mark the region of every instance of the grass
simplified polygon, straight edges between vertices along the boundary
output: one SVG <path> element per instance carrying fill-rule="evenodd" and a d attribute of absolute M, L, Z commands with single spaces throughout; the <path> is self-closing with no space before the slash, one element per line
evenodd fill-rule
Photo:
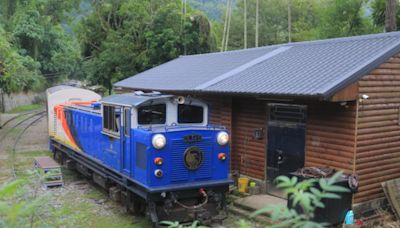
<path fill-rule="evenodd" d="M 45 208 L 44 212 L 40 214 L 40 219 L 36 216 L 34 227 L 73 227 L 82 228 L 86 227 L 107 228 L 145 228 L 151 226 L 144 217 L 139 217 L 135 218 L 131 215 L 127 214 L 123 212 L 123 207 L 108 199 L 107 193 L 103 190 L 89 183 L 85 183 L 74 186 L 73 182 L 84 180 L 74 171 L 63 168 L 63 175 L 66 186 L 66 189 L 56 189 L 43 192 L 40 194 L 49 194 L 46 198 L 47 203 L 43 204 Z M 45 150 L 16 152 L 17 159 L 13 159 L 18 177 L 28 177 L 27 170 L 31 170 L 33 165 L 32 162 L 33 157 L 40 156 L 52 156 L 52 152 Z"/>
<path fill-rule="evenodd" d="M 40 150 L 38 151 L 30 151 L 18 152 L 18 155 L 25 157 L 33 157 L 44 156 L 48 156 L 52 157 L 52 152 L 47 150 Z"/>
<path fill-rule="evenodd" d="M 93 188 L 89 188 L 87 192 L 84 195 L 84 197 L 89 199 L 96 200 L 106 199 L 107 198 L 107 194 L 103 191 L 100 189 L 98 189 L 94 187 Z"/>
<path fill-rule="evenodd" d="M 16 113 L 30 111 L 36 110 L 41 108 L 43 106 L 40 104 L 30 104 L 28 105 L 23 105 L 16 107 L 8 112 L 9 113 Z"/>

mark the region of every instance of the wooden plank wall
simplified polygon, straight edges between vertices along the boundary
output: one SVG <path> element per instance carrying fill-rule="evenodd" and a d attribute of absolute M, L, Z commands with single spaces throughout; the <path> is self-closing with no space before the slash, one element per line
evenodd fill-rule
<path fill-rule="evenodd" d="M 266 107 L 266 102 L 258 100 L 254 98 L 236 98 L 233 100 L 232 111 L 232 123 L 233 127 L 232 132 L 232 152 L 234 153 L 233 168 L 241 174 L 250 176 L 264 181 L 265 175 L 265 170 L 266 158 L 265 154 L 266 142 L 266 137 L 265 133 L 263 139 L 254 139 L 254 130 L 258 128 L 263 128 L 265 132 L 267 116 Z"/>
<path fill-rule="evenodd" d="M 381 182 L 396 178 L 400 178 L 400 127 L 399 123 L 400 91 L 400 55 L 396 55 L 388 60 L 359 81 L 359 88 L 360 96 L 366 94 L 370 98 L 359 103 L 357 136 L 357 146 L 356 171 L 360 178 L 360 186 L 359 191 L 355 196 L 355 203 L 363 202 L 385 196 L 381 186 Z"/>
<path fill-rule="evenodd" d="M 306 130 L 306 139 L 305 166 L 329 167 L 349 173 L 353 172 L 355 145 L 355 134 L 356 112 L 356 102 L 347 102 L 346 106 L 339 105 L 341 103 L 323 102 L 313 103 L 308 104 L 308 114 Z"/>
<path fill-rule="evenodd" d="M 235 98 L 222 96 L 216 97 L 217 96 L 209 97 L 205 96 L 201 98 L 209 104 L 210 112 L 210 123 L 226 126 L 229 130 L 231 134 L 231 171 L 236 171 L 242 174 L 250 176 L 254 178 L 264 179 L 265 168 L 265 136 L 263 140 L 257 140 L 253 138 L 255 128 L 265 128 L 266 122 L 266 104 L 262 101 L 258 101 L 254 98 Z"/>
<path fill-rule="evenodd" d="M 209 109 L 209 122 L 212 124 L 225 126 L 229 131 L 231 131 L 232 123 L 232 99 L 229 97 L 204 96 L 199 98 L 203 100 L 208 103 Z"/>

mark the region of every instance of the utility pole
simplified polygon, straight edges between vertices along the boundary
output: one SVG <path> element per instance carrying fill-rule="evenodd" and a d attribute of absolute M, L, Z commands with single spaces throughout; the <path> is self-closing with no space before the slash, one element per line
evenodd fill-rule
<path fill-rule="evenodd" d="M 187 48 L 186 44 L 185 27 L 186 18 L 187 4 L 187 0 L 183 0 L 183 31 L 184 47 L 184 55 L 187 55 Z"/>
<path fill-rule="evenodd" d="M 396 31 L 397 29 L 396 18 L 396 14 L 397 0 L 386 0 L 386 4 L 385 21 L 385 32 L 389 32 Z"/>
<path fill-rule="evenodd" d="M 247 0 L 244 0 L 244 49 L 247 49 Z"/>
<path fill-rule="evenodd" d="M 229 9 L 227 29 L 225 43 L 225 51 L 227 51 L 229 41 L 230 27 L 231 23 L 232 9 L 232 0 L 228 0 L 229 2 Z"/>
<path fill-rule="evenodd" d="M 229 8 L 230 0 L 227 0 L 227 3 L 225 15 L 224 26 L 222 39 L 221 48 L 221 52 L 223 52 L 224 51 L 225 43 L 226 29 L 227 31 L 228 16 Z"/>
<path fill-rule="evenodd" d="M 258 47 L 259 41 L 259 0 L 256 0 L 256 18 L 255 33 L 255 47 Z"/>
<path fill-rule="evenodd" d="M 288 0 L 288 42 L 291 43 L 291 0 Z"/>

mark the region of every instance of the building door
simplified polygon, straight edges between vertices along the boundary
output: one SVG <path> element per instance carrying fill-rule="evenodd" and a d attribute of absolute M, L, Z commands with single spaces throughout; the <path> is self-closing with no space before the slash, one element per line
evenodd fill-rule
<path fill-rule="evenodd" d="M 305 153 L 306 108 L 306 106 L 299 105 L 277 104 L 269 104 L 268 107 L 269 113 L 267 132 L 267 167 L 266 171 L 267 183 L 267 193 L 278 196 L 282 196 L 282 192 L 274 186 L 274 182 L 275 178 L 281 175 L 286 175 L 297 170 L 298 169 L 304 167 Z"/>
<path fill-rule="evenodd" d="M 131 108 L 129 107 L 124 107 L 123 112 L 123 131 L 122 136 L 123 134 L 122 147 L 122 162 L 123 172 L 128 175 L 130 175 L 131 165 L 131 133 L 132 135 L 131 128 Z"/>

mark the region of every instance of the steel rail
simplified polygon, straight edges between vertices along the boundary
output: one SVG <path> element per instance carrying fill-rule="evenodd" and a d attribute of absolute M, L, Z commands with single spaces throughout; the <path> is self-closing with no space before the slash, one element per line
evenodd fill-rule
<path fill-rule="evenodd" d="M 43 111 L 41 110 L 32 110 L 34 111 L 29 111 L 18 114 L 18 115 L 11 118 L 1 125 L 0 128 L 1 129 L 9 123 L 14 120 L 22 116 L 28 115 L 32 113 L 39 112 Z"/>
<path fill-rule="evenodd" d="M 6 131 L 2 137 L 0 138 L 0 142 L 2 142 L 8 135 L 11 131 L 11 129 L 12 129 L 19 126 L 29 120 L 35 117 L 35 116 L 42 115 L 46 112 L 44 111 L 40 111 L 42 112 L 35 113 L 34 115 L 30 116 L 29 117 L 22 120 L 9 129 L 7 130 Z"/>

